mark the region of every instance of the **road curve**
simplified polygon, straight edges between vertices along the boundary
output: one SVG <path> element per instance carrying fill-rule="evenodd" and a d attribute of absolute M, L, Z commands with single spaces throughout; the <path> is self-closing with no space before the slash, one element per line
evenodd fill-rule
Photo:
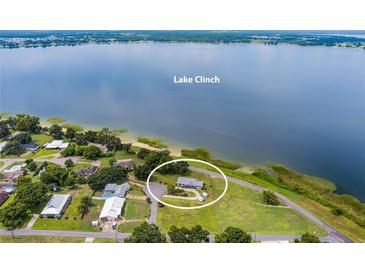
<path fill-rule="evenodd" d="M 274 192 L 281 202 L 289 207 L 303 215 L 309 219 L 313 222 L 320 226 L 328 232 L 328 236 L 322 238 L 327 242 L 342 243 L 348 243 L 352 242 L 351 240 L 325 223 L 303 208 L 293 202 L 281 194 L 276 192 Z M 241 180 L 231 177 L 227 176 L 228 181 L 245 187 L 251 189 L 255 191 L 262 192 L 268 190 L 260 186 Z M 194 171 L 208 175 L 214 177 L 221 178 L 222 176 L 215 172 L 211 171 L 190 166 L 189 168 Z"/>

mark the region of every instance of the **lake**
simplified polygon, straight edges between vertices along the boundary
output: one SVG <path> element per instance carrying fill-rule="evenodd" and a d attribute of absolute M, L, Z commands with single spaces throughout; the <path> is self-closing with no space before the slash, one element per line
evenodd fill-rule
<path fill-rule="evenodd" d="M 230 44 L 156 43 L 124 43 L 122 44 L 0 50 L 1 60 L 1 73 L 0 112 L 31 113 L 46 118 L 58 116 L 76 123 L 107 126 L 112 129 L 126 127 L 139 135 L 159 136 L 179 145 L 189 147 L 201 146 L 209 148 L 215 156 L 255 165 L 271 162 L 282 164 L 304 173 L 329 179 L 337 184 L 339 193 L 350 193 L 365 202 L 365 50 L 327 47 L 273 46 L 246 44 Z M 220 84 L 173 84 L 174 75 L 220 77 Z"/>

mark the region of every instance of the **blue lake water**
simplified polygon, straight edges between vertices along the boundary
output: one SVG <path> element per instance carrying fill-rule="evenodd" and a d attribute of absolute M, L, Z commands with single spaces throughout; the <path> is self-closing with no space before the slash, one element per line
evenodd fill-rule
<path fill-rule="evenodd" d="M 45 118 L 57 116 L 76 122 L 92 125 L 103 125 L 113 128 L 125 127 L 142 135 L 162 137 L 182 145 L 191 147 L 200 146 L 208 147 L 216 156 L 251 164 L 280 163 L 307 174 L 323 177 L 336 182 L 339 192 L 350 193 L 365 202 L 365 50 L 340 48 L 287 46 L 190 44 L 150 43 L 123 44 L 1 50 L 1 73 L 0 112 L 31 113 Z M 218 75 L 222 82 L 218 85 L 173 85 L 173 75 L 182 76 L 204 75 L 209 76 Z"/>

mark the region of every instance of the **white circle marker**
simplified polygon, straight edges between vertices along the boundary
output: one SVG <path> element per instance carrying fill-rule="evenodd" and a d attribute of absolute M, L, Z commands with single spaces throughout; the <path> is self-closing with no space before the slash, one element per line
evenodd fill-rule
<path fill-rule="evenodd" d="M 177 160 L 172 160 L 164 163 L 158 166 L 154 169 L 152 171 L 149 175 L 146 182 L 147 189 L 153 198 L 162 204 L 166 206 L 167 206 L 178 209 L 197 209 L 206 207 L 212 205 L 220 200 L 225 194 L 228 188 L 228 182 L 227 178 L 223 172 L 223 171 L 214 165 L 208 162 L 196 159 L 175 159 Z M 205 164 L 210 166 L 217 170 L 222 176 L 224 178 L 225 182 L 225 186 L 224 190 L 220 196 L 216 199 L 206 204 L 199 206 L 186 207 L 182 206 L 176 206 L 165 202 L 156 197 L 152 192 L 149 185 L 151 177 L 152 177 L 153 173 L 157 171 L 160 168 L 166 165 L 176 162 L 182 162 L 180 161 L 191 162 L 197 162 Z"/>

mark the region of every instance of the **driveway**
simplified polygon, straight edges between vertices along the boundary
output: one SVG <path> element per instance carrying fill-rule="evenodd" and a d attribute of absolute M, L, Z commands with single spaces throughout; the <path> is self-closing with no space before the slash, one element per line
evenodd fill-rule
<path fill-rule="evenodd" d="M 146 185 L 144 188 L 145 194 L 149 197 L 151 201 L 151 205 L 150 216 L 148 222 L 150 224 L 156 224 L 157 220 L 157 216 L 158 204 L 157 200 L 154 199 L 151 195 L 147 189 Z M 151 182 L 149 185 L 150 187 L 151 192 L 158 198 L 160 199 L 166 192 L 167 194 L 167 189 L 165 185 L 163 184 Z"/>

